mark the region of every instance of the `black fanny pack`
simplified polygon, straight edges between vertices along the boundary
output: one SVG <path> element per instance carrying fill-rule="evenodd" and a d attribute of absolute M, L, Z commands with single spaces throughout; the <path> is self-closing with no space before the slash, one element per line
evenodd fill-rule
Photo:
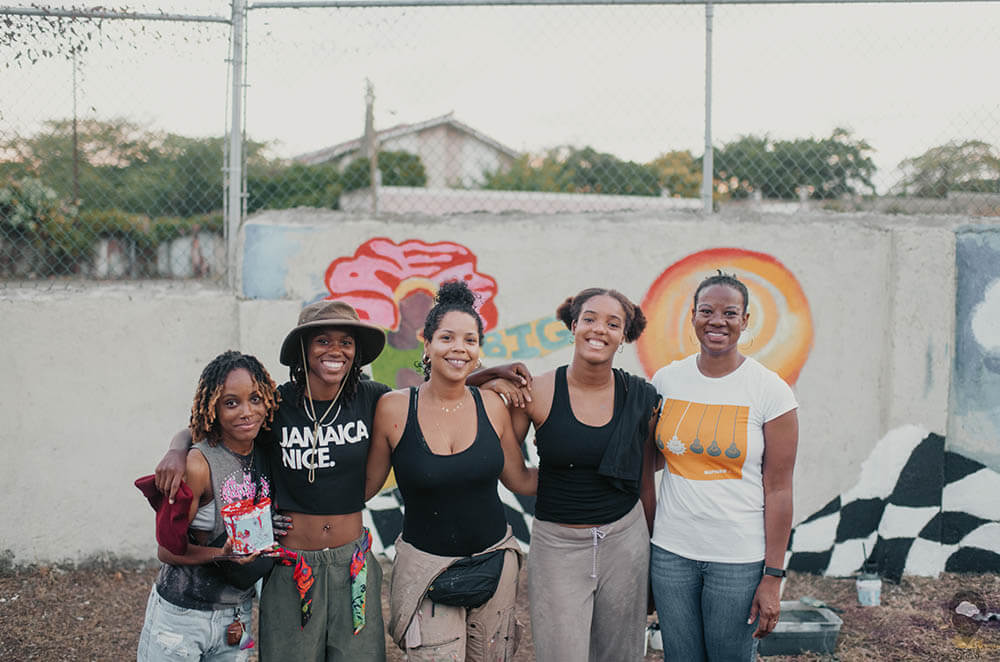
<path fill-rule="evenodd" d="M 433 602 L 444 605 L 475 608 L 484 604 L 495 594 L 503 568 L 505 550 L 500 549 L 494 551 L 457 560 L 435 579 L 428 589 L 427 595 Z"/>

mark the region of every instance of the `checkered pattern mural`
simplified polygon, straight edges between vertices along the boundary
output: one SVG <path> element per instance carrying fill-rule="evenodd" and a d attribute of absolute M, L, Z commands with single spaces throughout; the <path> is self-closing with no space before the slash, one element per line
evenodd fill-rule
<path fill-rule="evenodd" d="M 1000 473 L 959 454 L 945 450 L 945 438 L 916 426 L 904 426 L 889 433 L 878 443 L 862 467 L 857 484 L 800 523 L 792 530 L 787 563 L 789 569 L 845 577 L 860 569 L 865 560 L 877 565 L 882 576 L 896 581 L 904 574 L 935 576 L 941 571 L 983 572 L 1000 570 Z M 394 557 L 394 541 L 402 530 L 403 504 L 397 488 L 369 500 L 363 518 L 373 535 L 373 551 Z M 515 496 L 500 484 L 499 491 L 514 533 L 527 551 L 534 510 L 534 497 Z"/>
<path fill-rule="evenodd" d="M 834 576 L 847 576 L 860 569 L 866 561 L 877 566 L 882 576 L 896 581 L 904 574 L 935 576 L 941 571 L 970 572 L 997 571 L 1000 567 L 1000 474 L 962 455 L 945 450 L 944 438 L 913 425 L 891 431 L 881 440 L 864 463 L 857 484 L 795 527 L 790 541 L 788 568 Z"/>

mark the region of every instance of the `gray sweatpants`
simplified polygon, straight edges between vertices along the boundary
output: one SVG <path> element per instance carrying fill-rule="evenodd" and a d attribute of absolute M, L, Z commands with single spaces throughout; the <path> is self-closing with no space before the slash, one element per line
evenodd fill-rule
<path fill-rule="evenodd" d="M 528 562 L 528 584 L 533 641 L 537 662 L 627 662 L 643 659 L 648 587 L 649 535 L 640 502 L 620 520 L 598 527 L 578 529 L 538 520 L 533 523 Z"/>

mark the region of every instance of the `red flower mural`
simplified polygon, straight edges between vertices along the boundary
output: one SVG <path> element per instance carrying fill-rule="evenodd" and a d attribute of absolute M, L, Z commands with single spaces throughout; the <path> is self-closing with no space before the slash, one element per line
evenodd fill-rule
<path fill-rule="evenodd" d="M 401 321 L 400 302 L 409 295 L 421 291 L 433 296 L 441 283 L 452 280 L 464 280 L 477 297 L 477 309 L 483 321 L 485 330 L 489 331 L 497 325 L 498 313 L 493 299 L 497 292 L 497 282 L 491 277 L 476 271 L 477 257 L 467 247 L 451 242 L 426 243 L 420 240 L 408 240 L 398 244 L 387 238 L 381 237 L 368 240 L 356 250 L 354 256 L 338 258 L 328 266 L 325 276 L 325 283 L 330 293 L 327 298 L 346 301 L 356 308 L 360 317 L 390 330 L 399 330 Z"/>

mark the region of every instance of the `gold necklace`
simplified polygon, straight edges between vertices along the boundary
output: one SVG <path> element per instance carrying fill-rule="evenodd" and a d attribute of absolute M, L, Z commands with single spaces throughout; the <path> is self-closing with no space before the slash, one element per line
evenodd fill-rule
<path fill-rule="evenodd" d="M 466 399 L 466 393 L 468 393 L 468 388 L 466 388 L 461 399 L 458 402 L 458 404 L 450 408 L 446 407 L 441 404 L 437 404 L 441 411 L 449 415 L 461 409 Z M 432 416 L 431 420 L 438 432 L 441 439 L 446 441 L 447 437 L 437 420 L 438 416 Z"/>
<path fill-rule="evenodd" d="M 303 360 L 303 365 L 305 370 L 306 392 L 307 396 L 304 400 L 304 409 L 308 418 L 314 422 L 313 430 L 314 434 L 311 443 L 312 456 L 307 478 L 310 484 L 315 482 L 316 451 L 318 444 L 319 430 L 324 420 L 338 400 L 346 381 L 347 377 L 343 378 L 335 396 L 323 414 L 317 420 L 308 377 L 308 365 L 305 354 L 304 345 L 300 336 L 300 348 Z M 333 418 L 327 425 L 333 425 L 341 410 L 339 406 Z"/>

